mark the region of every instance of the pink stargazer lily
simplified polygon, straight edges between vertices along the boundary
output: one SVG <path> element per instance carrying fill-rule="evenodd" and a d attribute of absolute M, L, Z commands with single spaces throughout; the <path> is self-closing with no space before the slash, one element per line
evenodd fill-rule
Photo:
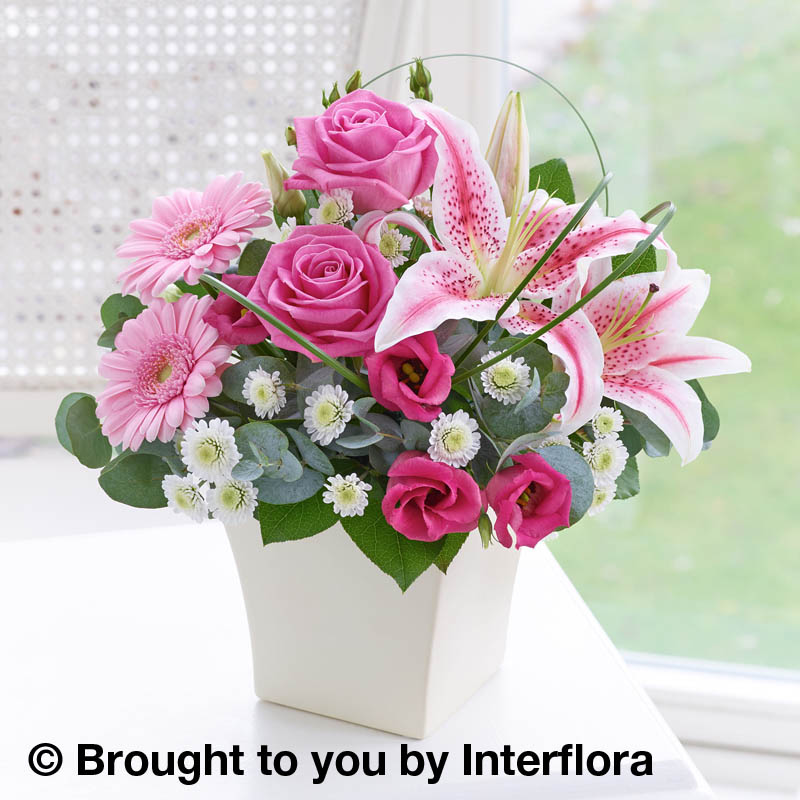
<path fill-rule="evenodd" d="M 736 348 L 714 339 L 687 335 L 709 294 L 710 276 L 699 269 L 681 269 L 671 262 L 664 272 L 643 273 L 624 277 L 610 284 L 584 306 L 585 315 L 597 332 L 603 351 L 603 394 L 643 413 L 667 435 L 685 464 L 697 457 L 702 450 L 704 429 L 699 398 L 685 380 L 750 371 L 750 359 Z M 509 327 L 518 333 L 530 333 L 542 323 L 537 304 L 523 302 L 520 314 Z M 582 290 L 583 295 L 606 276 L 610 268 L 607 263 L 598 262 L 593 266 Z M 553 299 L 555 311 L 568 307 L 574 295 Z"/>
<path fill-rule="evenodd" d="M 507 218 L 499 185 L 480 149 L 477 134 L 470 125 L 426 101 L 414 101 L 411 107 L 437 131 L 438 162 L 432 194 L 433 218 L 443 250 L 425 254 L 401 276 L 376 335 L 375 350 L 383 350 L 408 337 L 437 328 L 444 320 L 465 318 L 478 321 L 493 320 L 506 300 L 579 208 L 552 202 L 544 209 L 536 192 L 527 205 Z M 526 288 L 522 296 L 539 300 L 552 296 L 585 275 L 593 260 L 629 252 L 653 229 L 629 211 L 617 218 L 607 218 L 598 213 L 569 234 Z M 567 402 L 562 411 L 562 429 L 568 432 L 581 426 L 598 409 L 602 396 L 602 348 L 594 329 L 580 311 L 542 337 L 551 351 L 561 359 L 571 380 L 567 392 Z M 527 305 L 526 325 L 536 316 L 544 325 L 556 315 L 542 304 Z M 520 300 L 513 301 L 499 323 L 510 329 L 520 310 Z M 507 139 L 519 143 L 519 136 Z M 655 245 L 666 247 L 661 239 Z"/>

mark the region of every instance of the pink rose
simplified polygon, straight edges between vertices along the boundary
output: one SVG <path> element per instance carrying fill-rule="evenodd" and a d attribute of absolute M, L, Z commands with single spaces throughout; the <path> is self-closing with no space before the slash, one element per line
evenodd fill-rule
<path fill-rule="evenodd" d="M 396 209 L 418 194 L 429 188 L 433 180 L 437 159 L 434 145 L 436 134 L 427 122 L 415 116 L 406 105 L 384 99 L 367 90 L 359 89 L 337 100 L 320 116 L 295 118 L 298 157 L 293 164 L 294 175 L 284 183 L 287 189 L 321 189 L 327 192 L 338 187 L 353 190 L 354 211 L 358 214 L 377 209 L 385 211 Z"/>
<path fill-rule="evenodd" d="M 227 343 L 234 346 L 242 344 L 250 345 L 262 342 L 266 339 L 266 333 L 257 316 L 252 312 L 245 309 L 235 300 L 222 292 L 217 297 L 204 315 L 203 320 L 217 329 L 222 339 Z M 255 281 L 255 276 L 242 276 L 229 274 L 222 277 L 222 282 L 244 295 L 250 291 Z"/>
<path fill-rule="evenodd" d="M 406 451 L 397 458 L 388 472 L 389 480 L 386 493 L 382 503 L 382 510 L 387 521 L 393 528 L 410 539 L 425 541 L 435 541 L 447 534 L 457 532 L 468 532 L 476 528 L 482 507 L 479 487 L 467 472 L 430 459 L 428 455 L 419 451 Z"/>
<path fill-rule="evenodd" d="M 372 351 L 376 331 L 397 282 L 396 275 L 376 246 L 365 243 L 349 229 L 336 225 L 298 226 L 286 241 L 272 246 L 248 296 L 253 301 L 332 356 L 364 356 Z M 275 346 L 304 353 L 314 360 L 318 360 L 293 340 L 264 320 L 260 320 Z"/>
<path fill-rule="evenodd" d="M 510 547 L 513 541 L 508 527 L 515 531 L 517 539 L 517 548 L 524 546 L 533 547 L 542 539 L 557 528 L 569 525 L 569 514 L 572 496 L 571 485 L 566 477 L 552 468 L 540 455 L 533 453 L 513 456 L 514 466 L 502 470 L 493 476 L 486 487 L 486 496 L 489 504 L 496 514 L 494 530 L 502 546 Z"/>
<path fill-rule="evenodd" d="M 451 377 L 455 370 L 452 359 L 439 351 L 436 336 L 431 332 L 427 332 L 405 339 L 388 349 L 368 356 L 366 360 L 370 389 L 376 400 L 388 410 L 402 412 L 408 419 L 430 422 L 441 413 L 441 404 L 447 397 L 451 388 Z"/>

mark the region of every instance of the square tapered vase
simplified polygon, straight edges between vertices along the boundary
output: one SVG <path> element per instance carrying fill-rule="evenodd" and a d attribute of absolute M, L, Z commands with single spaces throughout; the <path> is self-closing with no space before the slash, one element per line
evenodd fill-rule
<path fill-rule="evenodd" d="M 445 574 L 432 566 L 404 592 L 361 553 L 339 524 L 313 537 L 263 546 L 258 523 L 254 520 L 227 530 L 240 578 L 250 628 L 256 696 L 268 701 L 414 738 L 425 738 L 457 710 L 495 673 L 503 661 L 512 593 L 519 555 L 496 544 L 484 551 L 478 533 L 471 534 Z"/>

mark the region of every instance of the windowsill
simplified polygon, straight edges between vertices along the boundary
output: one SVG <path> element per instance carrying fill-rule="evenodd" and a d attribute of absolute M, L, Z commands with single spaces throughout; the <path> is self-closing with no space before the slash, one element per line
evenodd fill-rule
<path fill-rule="evenodd" d="M 795 793 L 800 785 L 800 673 L 785 670 L 752 668 L 743 666 L 633 653 L 626 653 L 626 659 L 634 674 L 678 737 L 685 745 L 710 783 L 722 783 L 737 787 L 755 786 L 760 788 Z"/>

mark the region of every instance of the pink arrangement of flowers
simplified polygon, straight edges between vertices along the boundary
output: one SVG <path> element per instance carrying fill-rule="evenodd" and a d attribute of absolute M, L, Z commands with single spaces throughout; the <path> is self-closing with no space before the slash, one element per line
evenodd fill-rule
<path fill-rule="evenodd" d="M 101 468 L 100 485 L 115 500 L 142 507 L 168 506 L 198 521 L 212 516 L 232 526 L 257 517 L 265 544 L 315 534 L 339 522 L 364 553 L 405 588 L 430 565 L 446 570 L 471 531 L 487 546 L 532 547 L 548 536 L 639 492 L 637 455 L 665 456 L 673 446 L 684 465 L 694 460 L 716 435 L 719 417 L 696 379 L 750 370 L 749 359 L 729 344 L 688 334 L 710 291 L 707 273 L 683 268 L 661 233 L 675 210 L 667 203 L 644 215 L 607 216 L 596 203 L 609 175 L 584 203 L 577 203 L 565 163 L 556 159 L 530 167 L 526 120 L 518 93 L 508 95 L 485 152 L 472 126 L 431 102 L 430 83 L 411 82 L 418 99 L 398 104 L 361 87 L 358 72 L 348 83 L 349 93 L 332 101 L 318 116 L 298 118 L 288 133 L 298 150 L 291 173 L 267 152 L 267 186 L 219 176 L 203 191 L 179 190 L 154 202 L 151 217 L 131 222 L 131 234 L 119 248 L 121 292 L 103 303 L 100 373 L 109 383 L 97 399 L 75 392 L 63 401 L 56 422 L 60 441 L 87 466 Z M 400 571 L 386 553 L 400 551 L 406 567 Z M 648 221 L 666 209 L 659 225 Z"/>

